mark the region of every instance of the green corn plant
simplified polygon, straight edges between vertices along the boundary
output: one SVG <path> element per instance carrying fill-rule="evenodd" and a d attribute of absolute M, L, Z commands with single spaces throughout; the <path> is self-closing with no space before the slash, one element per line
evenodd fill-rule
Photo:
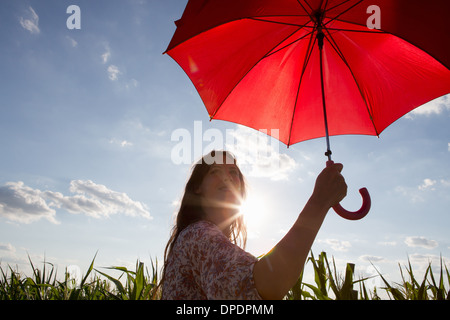
<path fill-rule="evenodd" d="M 344 279 L 338 274 L 334 258 L 332 258 L 332 267 L 325 252 L 321 252 L 317 260 L 311 251 L 311 255 L 308 261 L 312 263 L 314 274 L 315 285 L 302 283 L 303 271 L 301 276 L 297 282 L 289 292 L 285 299 L 298 300 L 302 299 L 323 300 L 358 300 L 358 291 L 353 289 L 354 285 L 355 284 L 359 283 L 362 292 L 359 298 L 366 300 L 378 299 L 378 295 L 376 293 L 369 295 L 365 286 L 364 281 L 370 278 L 362 278 L 358 280 L 354 279 L 355 275 L 354 274 L 355 265 L 350 263 L 346 265 Z M 330 288 L 334 295 L 334 298 L 329 295 Z M 312 292 L 304 290 L 304 287 L 309 288 Z"/>
<path fill-rule="evenodd" d="M 426 285 L 427 279 L 428 274 L 431 269 L 431 265 L 428 266 L 425 273 L 424 278 L 421 284 L 418 283 L 414 276 L 411 264 L 408 257 L 408 266 L 405 268 L 409 276 L 409 281 L 406 281 L 403 274 L 402 269 L 400 269 L 402 279 L 403 283 L 403 294 L 407 300 L 428 300 L 426 289 Z"/>
<path fill-rule="evenodd" d="M 161 291 L 159 287 L 159 283 L 160 277 L 158 271 L 158 263 L 156 259 L 154 263 L 152 258 L 151 261 L 151 265 L 152 273 L 151 280 L 149 283 L 150 288 L 149 289 L 149 293 L 148 293 L 152 300 L 161 298 Z"/>
<path fill-rule="evenodd" d="M 53 264 L 46 262 L 44 257 L 43 267 L 42 271 L 36 268 L 35 267 L 30 257 L 28 256 L 29 261 L 32 268 L 33 273 L 33 277 L 27 277 L 24 284 L 29 295 L 29 299 L 38 300 L 51 300 L 55 292 L 56 278 L 56 274 L 55 269 Z M 47 264 L 51 266 L 50 272 L 46 268 Z"/>
<path fill-rule="evenodd" d="M 377 288 L 375 287 L 371 288 L 372 291 L 366 289 L 365 281 L 374 278 L 378 276 L 370 276 L 365 278 L 361 278 L 358 280 L 354 281 L 354 284 L 358 283 L 360 289 L 359 292 L 359 298 L 358 295 L 358 291 L 355 292 L 357 301 L 358 300 L 381 300 L 381 299 L 377 292 Z"/>
<path fill-rule="evenodd" d="M 160 299 L 161 293 L 158 287 L 158 263 L 151 260 L 151 273 L 142 262 L 137 261 L 135 270 L 129 270 L 124 267 L 110 267 L 106 269 L 122 272 L 117 279 L 107 273 L 94 269 L 95 255 L 86 273 L 78 286 L 74 287 L 71 283 L 66 270 L 65 278 L 61 281 L 57 281 L 57 273 L 53 264 L 44 261 L 42 269 L 37 269 L 29 257 L 32 273 L 31 277 L 23 276 L 9 266 L 4 270 L 0 264 L 0 300 L 125 300 Z M 345 271 L 341 276 L 337 271 L 334 257 L 330 263 L 325 252 L 320 253 L 316 260 L 312 252 L 307 262 L 312 264 L 314 272 L 314 284 L 303 283 L 303 271 L 296 283 L 284 298 L 290 300 L 334 300 L 354 299 L 367 300 L 380 300 L 375 287 L 372 292 L 367 290 L 364 281 L 370 278 L 355 279 L 355 264 L 347 263 Z M 388 294 L 388 299 L 401 300 L 450 300 L 450 292 L 446 286 L 450 281 L 450 273 L 441 256 L 439 278 L 434 277 L 430 262 L 420 283 L 415 276 L 410 261 L 403 269 L 400 265 L 401 283 L 390 284 L 378 270 L 377 271 L 385 285 L 384 289 Z M 354 289 L 354 284 L 359 284 L 360 296 Z"/>
<path fill-rule="evenodd" d="M 354 285 L 359 283 L 364 292 L 360 297 L 361 299 L 368 300 L 370 299 L 364 284 L 364 280 L 365 281 L 371 278 L 370 277 L 362 278 L 354 281 L 355 264 L 351 263 L 346 263 L 345 275 L 343 279 L 338 275 L 334 257 L 332 257 L 333 271 L 332 271 L 329 263 L 325 253 L 325 261 L 327 266 L 329 282 L 329 285 L 333 292 L 336 300 L 358 300 L 358 291 L 354 289 Z"/>
<path fill-rule="evenodd" d="M 405 268 L 409 277 L 409 282 L 405 277 L 401 265 L 399 264 L 400 273 L 401 275 L 402 283 L 398 283 L 394 286 L 388 283 L 388 282 L 381 274 L 377 269 L 377 271 L 386 286 L 385 289 L 391 299 L 398 300 L 442 300 L 446 299 L 449 300 L 450 296 L 450 291 L 445 290 L 443 275 L 442 256 L 441 259 L 441 268 L 439 285 L 436 284 L 430 262 L 425 272 L 424 278 L 420 284 L 416 279 L 413 273 L 413 270 L 409 258 L 408 259 L 408 264 Z M 447 279 L 450 280 L 450 275 L 446 265 L 445 268 L 447 275 Z"/>
<path fill-rule="evenodd" d="M 152 259 L 151 261 L 152 271 L 152 275 L 150 275 L 147 268 L 144 274 L 144 263 L 137 261 L 136 266 L 136 271 L 129 270 L 125 267 L 121 267 L 117 266 L 113 267 L 109 267 L 106 269 L 114 270 L 122 272 L 121 276 L 117 279 L 103 272 L 96 270 L 97 272 L 105 277 L 112 282 L 113 282 L 116 287 L 116 293 L 110 292 L 112 298 L 122 300 L 141 300 L 154 299 L 159 296 L 158 289 L 158 279 L 157 262 L 155 266 Z M 124 275 L 126 276 L 125 285 L 119 280 Z"/>
<path fill-rule="evenodd" d="M 440 257 L 440 273 L 439 284 L 436 284 L 433 273 L 431 269 L 431 265 L 429 266 L 430 270 L 430 276 L 431 280 L 429 289 L 431 293 L 433 300 L 450 300 L 450 290 L 446 291 L 444 284 L 443 269 L 443 263 L 442 254 Z M 447 266 L 445 266 L 445 268 L 447 276 L 447 280 L 450 285 L 450 274 L 447 268 Z"/>
<path fill-rule="evenodd" d="M 316 286 L 309 284 L 305 284 L 305 286 L 312 290 L 314 295 L 312 298 L 319 300 L 332 300 L 328 295 L 327 283 L 326 262 L 325 263 L 326 257 L 326 253 L 324 252 L 320 253 L 317 261 L 311 251 L 311 257 L 307 259 L 312 263 L 314 271 L 314 278 Z"/>
<path fill-rule="evenodd" d="M 332 272 L 330 266 L 327 259 L 325 260 L 327 265 L 329 277 L 329 284 L 331 288 L 334 293 L 336 300 L 357 300 L 357 291 L 353 290 L 353 282 L 354 284 L 353 278 L 355 265 L 350 263 L 347 264 L 346 268 L 345 277 L 343 281 L 339 281 L 339 277 L 337 273 L 337 270 L 334 259 L 333 257 L 334 277 Z"/>
<path fill-rule="evenodd" d="M 25 295 L 23 286 L 24 288 L 23 282 L 25 282 L 20 279 L 20 275 L 17 271 L 17 274 L 9 265 L 10 275 L 8 279 L 8 271 L 5 272 L 3 269 L 1 269 L 2 275 L 0 286 L 0 299 L 5 300 L 23 300 Z"/>
<path fill-rule="evenodd" d="M 90 283 L 87 283 L 89 276 L 94 268 L 94 263 L 97 253 L 96 253 L 86 273 L 82 279 L 79 286 L 74 288 L 70 289 L 68 276 L 66 271 L 65 283 L 61 286 L 69 293 L 68 300 L 79 300 L 83 299 L 90 300 L 94 299 L 90 299 L 97 295 L 97 290 L 92 291 L 92 283 L 99 282 L 94 279 L 94 281 Z"/>
<path fill-rule="evenodd" d="M 303 269 L 297 281 L 294 285 L 289 291 L 285 297 L 286 300 L 301 300 L 307 295 L 310 293 L 304 292 L 303 287 L 304 287 L 303 282 L 302 284 L 304 270 Z"/>
<path fill-rule="evenodd" d="M 365 285 L 364 281 L 365 280 L 370 279 L 377 276 L 371 276 L 373 277 L 368 277 L 364 279 L 364 280 L 359 282 L 360 293 L 359 300 L 381 300 L 377 293 L 377 288 L 375 287 L 373 288 L 373 292 L 368 291 Z"/>

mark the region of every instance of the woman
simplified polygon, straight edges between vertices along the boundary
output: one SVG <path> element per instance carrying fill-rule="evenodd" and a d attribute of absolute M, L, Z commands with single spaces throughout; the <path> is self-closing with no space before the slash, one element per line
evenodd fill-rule
<path fill-rule="evenodd" d="M 198 162 L 194 167 L 190 178 L 187 183 L 174 229 L 165 250 L 162 285 L 163 286 L 162 299 L 282 299 L 298 279 L 314 240 L 329 209 L 346 197 L 347 187 L 341 173 L 342 165 L 338 164 L 325 168 L 318 177 L 312 194 L 293 226 L 281 241 L 267 254 L 259 260 L 239 247 L 238 243 L 245 247 L 246 235 L 243 218 L 239 213 L 239 206 L 245 196 L 245 184 L 243 176 L 237 165 L 234 157 L 229 152 L 213 151 Z"/>

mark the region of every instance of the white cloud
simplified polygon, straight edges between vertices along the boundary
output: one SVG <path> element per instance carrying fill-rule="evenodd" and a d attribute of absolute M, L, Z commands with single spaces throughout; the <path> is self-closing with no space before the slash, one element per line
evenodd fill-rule
<path fill-rule="evenodd" d="M 5 251 L 10 253 L 14 253 L 16 250 L 14 246 L 13 246 L 9 243 L 0 243 L 0 251 Z"/>
<path fill-rule="evenodd" d="M 387 261 L 384 257 L 369 255 L 363 255 L 358 258 L 361 261 L 375 263 L 385 262 Z"/>
<path fill-rule="evenodd" d="M 75 48 L 76 47 L 78 46 L 78 42 L 76 40 L 69 36 L 66 36 L 66 38 L 69 42 L 71 46 Z"/>
<path fill-rule="evenodd" d="M 285 154 L 279 152 L 280 142 L 276 139 L 270 137 L 266 134 L 250 128 L 238 126 L 236 130 L 229 130 L 229 136 L 226 140 L 227 144 L 227 149 L 233 152 L 236 156 L 243 171 L 249 169 L 248 175 L 255 177 L 267 177 L 273 180 L 287 180 L 291 172 L 296 168 L 297 164 L 294 159 Z M 233 142 L 231 144 L 228 138 L 232 138 Z"/>
<path fill-rule="evenodd" d="M 134 146 L 133 145 L 133 143 L 129 141 L 125 140 L 117 139 L 111 139 L 109 142 L 109 143 L 114 145 L 118 145 L 123 148 L 128 147 Z"/>
<path fill-rule="evenodd" d="M 443 187 L 450 187 L 450 180 L 441 179 L 440 182 Z"/>
<path fill-rule="evenodd" d="M 121 70 L 111 59 L 112 55 L 112 51 L 110 47 L 108 42 L 104 42 L 103 45 L 105 51 L 100 55 L 101 60 L 102 64 L 107 65 L 106 72 L 107 70 L 108 78 L 112 81 L 119 81 L 119 75 L 124 75 L 123 69 Z M 122 87 L 127 90 L 130 90 L 139 86 L 139 81 L 133 78 L 129 79 L 122 79 L 126 77 L 121 77 L 121 83 Z"/>
<path fill-rule="evenodd" d="M 122 74 L 118 67 L 114 65 L 110 65 L 107 69 L 109 79 L 112 81 L 114 81 L 118 80 L 118 75 Z"/>
<path fill-rule="evenodd" d="M 434 240 L 429 240 L 424 237 L 416 236 L 412 237 L 407 237 L 405 240 L 405 244 L 406 244 L 410 247 L 421 247 L 427 249 L 432 249 L 437 247 L 438 246 L 438 242 Z"/>
<path fill-rule="evenodd" d="M 128 81 L 125 85 L 125 88 L 128 90 L 133 88 L 137 88 L 139 85 L 139 81 L 135 80 L 137 79 L 132 78 L 132 79 Z"/>
<path fill-rule="evenodd" d="M 0 215 L 10 220 L 25 223 L 30 223 L 38 220 L 44 218 L 55 224 L 59 223 L 55 218 L 56 212 L 54 208 L 63 209 L 73 214 L 84 214 L 91 217 L 98 218 L 106 218 L 112 215 L 121 213 L 130 216 L 136 217 L 140 216 L 148 219 L 152 219 L 146 206 L 140 202 L 134 201 L 126 194 L 114 191 L 109 189 L 104 185 L 96 184 L 91 181 L 75 180 L 70 183 L 70 191 L 76 195 L 70 196 L 64 196 L 62 193 L 50 191 L 42 191 L 25 186 L 23 182 L 10 182 L 0 188 Z"/>
<path fill-rule="evenodd" d="M 394 241 L 386 241 L 384 242 L 378 242 L 378 244 L 385 246 L 395 246 L 398 244 Z"/>
<path fill-rule="evenodd" d="M 112 81 L 116 81 L 119 79 L 119 75 L 122 74 L 122 73 L 118 67 L 119 66 L 113 65 L 115 64 L 110 64 L 107 68 L 108 78 Z M 103 64 L 107 64 L 110 61 L 111 57 L 111 50 L 108 43 L 105 43 L 104 46 L 105 47 L 105 51 L 101 56 L 101 60 Z"/>
<path fill-rule="evenodd" d="M 421 274 L 422 273 L 423 275 L 427 268 L 431 265 L 433 269 L 433 273 L 436 272 L 436 273 L 440 272 L 440 268 L 438 267 L 440 262 L 441 256 L 433 254 L 420 254 L 416 253 L 414 254 L 408 255 L 408 261 L 403 262 L 405 265 L 410 262 L 414 267 L 414 274 L 418 273 L 419 274 L 418 278 L 422 279 L 423 277 Z M 445 263 L 446 258 L 442 257 Z"/>
<path fill-rule="evenodd" d="M 32 34 L 39 34 L 40 32 L 39 25 L 38 27 L 39 21 L 39 17 L 31 6 L 29 7 L 30 15 L 31 15 L 28 20 L 22 17 L 21 16 L 19 20 L 22 27 L 27 30 Z"/>
<path fill-rule="evenodd" d="M 111 56 L 111 51 L 108 43 L 104 43 L 105 51 L 101 56 L 102 63 L 105 64 L 108 62 Z"/>
<path fill-rule="evenodd" d="M 427 178 L 424 180 L 422 185 L 418 186 L 418 189 L 423 191 L 428 189 L 430 190 L 434 190 L 436 189 L 432 187 L 436 184 L 436 182 L 438 181 Z"/>
<path fill-rule="evenodd" d="M 415 203 L 424 202 L 427 198 L 427 192 L 436 192 L 440 194 L 446 194 L 443 188 L 448 188 L 450 185 L 450 180 L 440 179 L 440 181 L 428 178 L 425 178 L 421 184 L 415 187 L 398 186 L 395 188 L 395 192 L 409 198 L 411 202 Z"/>
<path fill-rule="evenodd" d="M 112 64 L 110 64 L 107 68 L 108 78 L 112 81 L 116 81 L 118 80 L 118 76 L 122 73 L 116 65 Z M 106 43 L 105 45 L 104 43 L 105 51 L 101 56 L 101 59 L 103 64 L 107 64 L 110 60 L 111 56 L 111 50 L 108 43 Z"/>
<path fill-rule="evenodd" d="M 107 63 L 109 59 L 111 54 L 110 51 L 107 51 L 101 55 L 101 57 L 103 64 L 106 64 Z"/>
<path fill-rule="evenodd" d="M 410 187 L 398 186 L 395 188 L 395 192 L 400 194 L 403 196 L 407 197 L 413 203 L 423 202 L 424 200 L 423 196 L 421 195 L 420 194 L 418 190 Z"/>
<path fill-rule="evenodd" d="M 416 253 L 408 256 L 409 260 L 413 263 L 424 264 L 428 265 L 432 260 L 438 260 L 439 262 L 440 257 L 432 254 L 418 254 Z"/>
<path fill-rule="evenodd" d="M 23 182 L 9 182 L 0 188 L 0 215 L 10 220 L 22 223 L 29 223 L 34 222 L 43 218 L 46 219 L 52 223 L 57 224 L 58 222 L 55 218 L 56 212 L 46 202 L 43 197 L 43 193 L 39 190 L 25 186 Z"/>
<path fill-rule="evenodd" d="M 320 239 L 316 241 L 319 243 L 324 243 L 330 246 L 333 250 L 337 251 L 346 252 L 351 246 L 350 242 L 349 241 L 345 241 L 334 239 Z"/>
<path fill-rule="evenodd" d="M 76 180 L 71 182 L 70 192 L 81 194 L 83 198 L 90 197 L 91 202 L 95 204 L 94 208 L 98 207 L 102 208 L 102 215 L 108 215 L 116 213 L 123 213 L 130 216 L 141 216 L 150 219 L 151 217 L 145 205 L 139 202 L 134 201 L 126 194 L 110 190 L 105 185 L 96 184 L 90 180 L 86 181 Z M 94 214 L 98 214 L 95 211 Z"/>
<path fill-rule="evenodd" d="M 414 115 L 418 116 L 422 115 L 429 116 L 435 114 L 440 114 L 445 110 L 450 110 L 450 100 L 448 95 L 446 95 L 439 98 L 433 100 L 417 108 L 410 112 L 407 116 L 407 118 L 412 119 Z"/>

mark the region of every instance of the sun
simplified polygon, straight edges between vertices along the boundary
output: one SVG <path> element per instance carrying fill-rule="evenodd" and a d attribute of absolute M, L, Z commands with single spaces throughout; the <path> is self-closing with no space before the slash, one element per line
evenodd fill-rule
<path fill-rule="evenodd" d="M 257 229 L 263 225 L 268 215 L 268 209 L 267 204 L 263 199 L 263 197 L 255 196 L 256 195 L 251 195 L 245 199 L 241 206 L 240 212 L 243 216 L 248 228 Z"/>

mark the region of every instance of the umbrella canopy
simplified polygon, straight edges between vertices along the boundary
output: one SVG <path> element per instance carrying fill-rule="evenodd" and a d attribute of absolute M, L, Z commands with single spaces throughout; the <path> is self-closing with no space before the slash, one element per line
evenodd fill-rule
<path fill-rule="evenodd" d="M 190 0 L 181 19 L 176 22 L 177 28 L 166 52 L 183 68 L 199 93 L 211 118 L 235 122 L 258 130 L 265 129 L 288 146 L 301 141 L 326 136 L 328 165 L 332 164 L 329 136 L 349 134 L 377 135 L 399 118 L 420 105 L 450 92 L 450 46 L 447 40 L 450 30 L 445 18 L 450 10 L 450 1 L 445 0 L 275 0 Z M 337 205 L 332 208 L 342 217 L 353 220 L 361 219 L 369 212 L 371 201 L 367 189 L 362 188 L 363 206 L 356 212 L 350 212 Z"/>
<path fill-rule="evenodd" d="M 324 37 L 323 54 L 323 77 L 329 135 L 357 134 L 378 135 L 395 120 L 424 103 L 450 92 L 450 51 L 448 39 L 450 28 L 445 16 L 450 12 L 450 1 L 444 0 L 262 0 L 190 0 L 181 19 L 177 23 L 177 28 L 166 52 L 183 68 L 199 93 L 211 118 L 230 121 L 257 129 L 279 129 L 279 140 L 288 146 L 301 141 L 325 136 L 319 52 L 317 37 L 319 27 L 323 28 Z M 379 19 L 380 29 L 368 29 L 370 19 Z"/>

